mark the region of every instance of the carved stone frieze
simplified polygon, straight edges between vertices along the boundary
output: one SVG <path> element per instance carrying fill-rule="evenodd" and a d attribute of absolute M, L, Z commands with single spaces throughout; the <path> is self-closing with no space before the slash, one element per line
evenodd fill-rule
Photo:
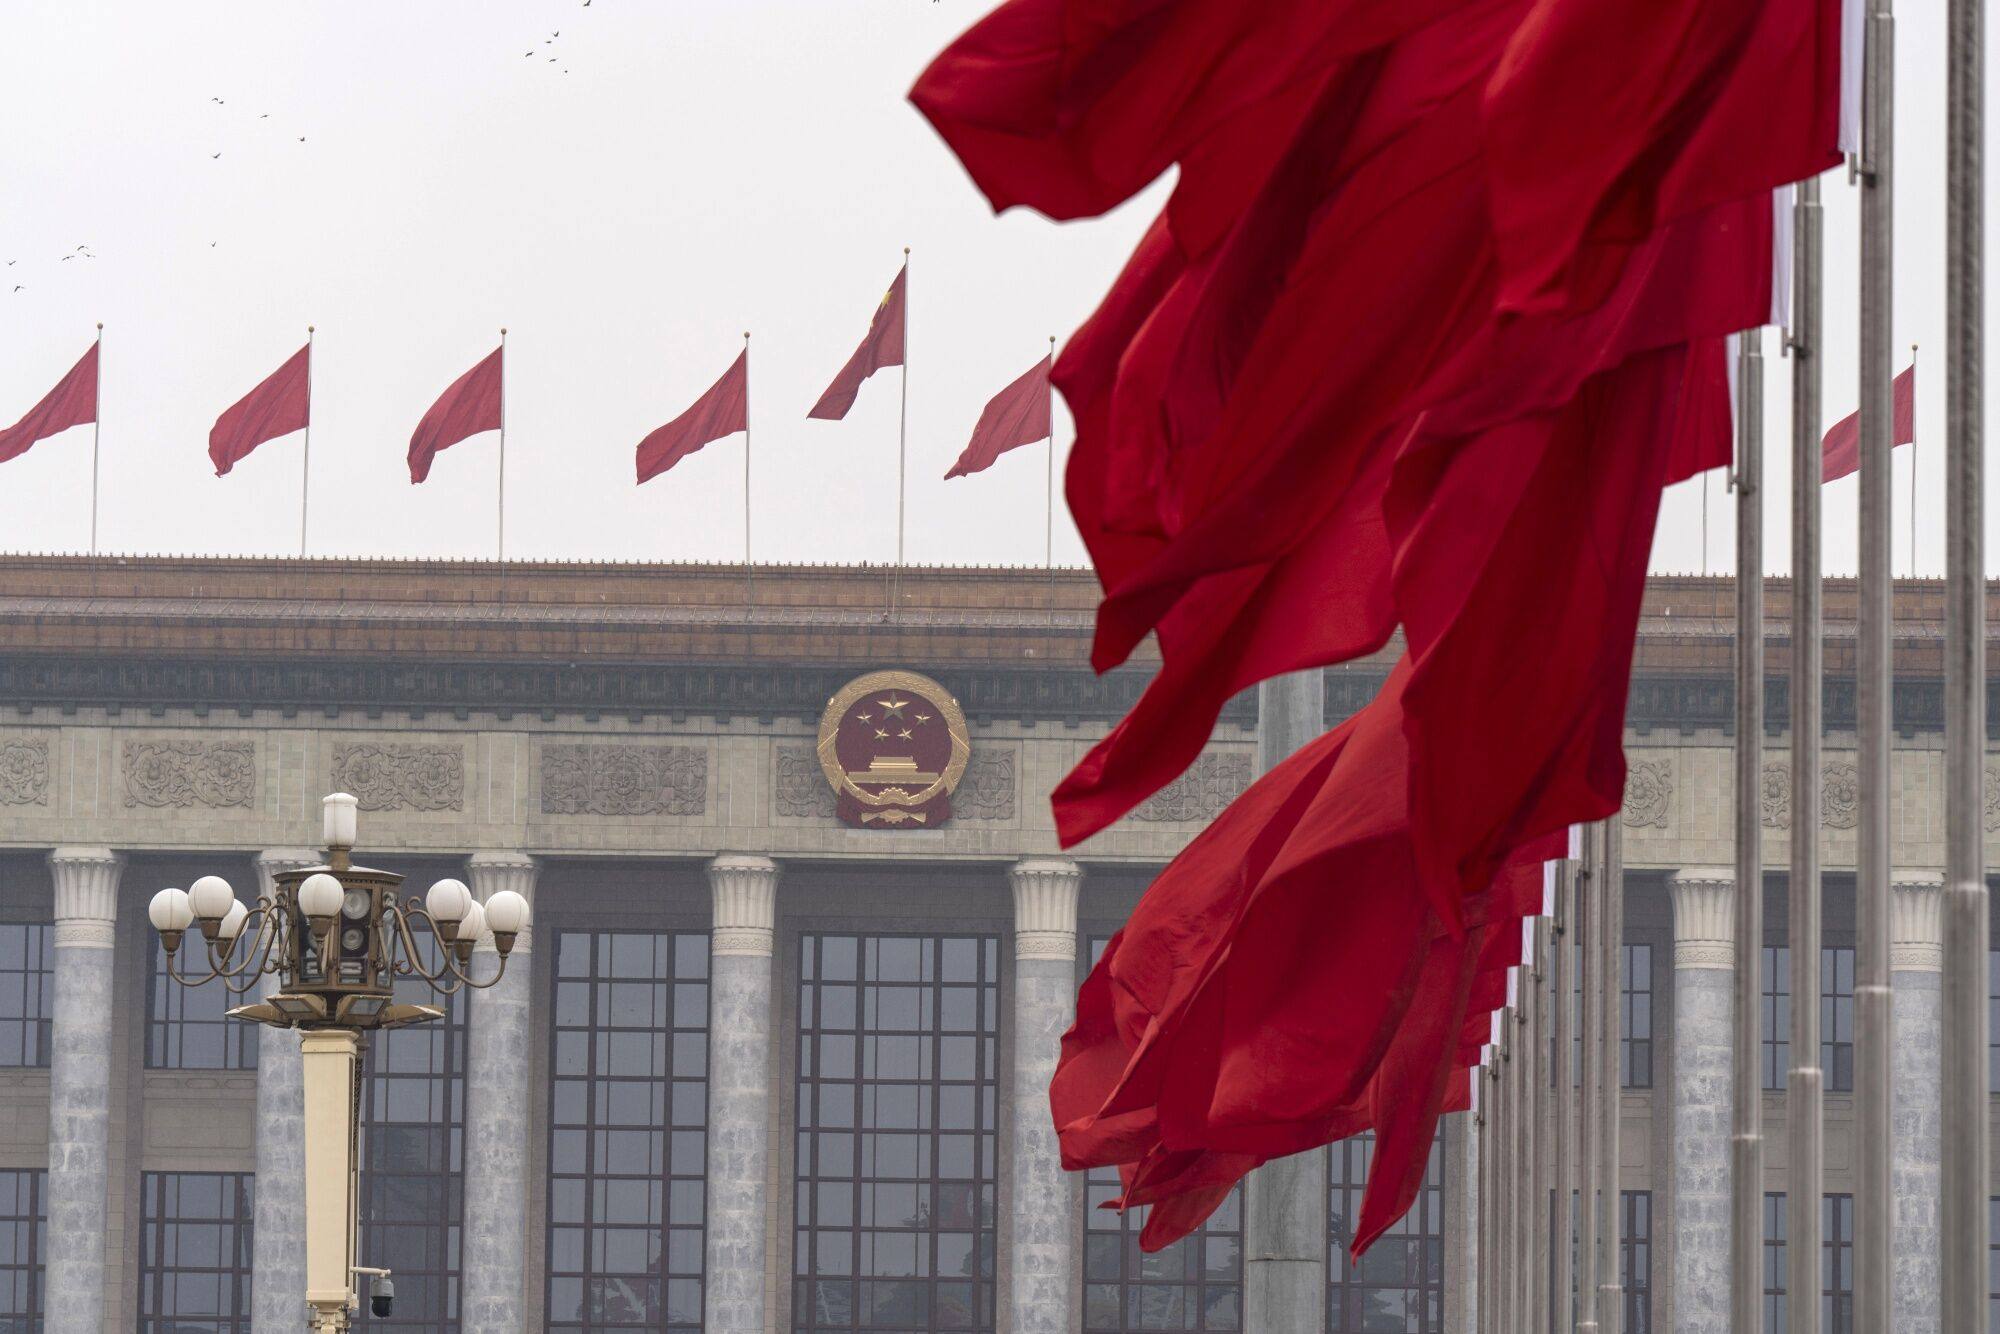
<path fill-rule="evenodd" d="M 953 798 L 954 818 L 1001 821 L 1013 819 L 1016 812 L 1017 754 L 1010 746 L 975 748 L 963 779 Z"/>
<path fill-rule="evenodd" d="M 1768 762 L 1762 768 L 1760 794 L 1760 820 L 1763 828 L 1788 829 L 1791 824 L 1792 789 L 1789 765 L 1782 762 Z"/>
<path fill-rule="evenodd" d="M 700 815 L 705 811 L 708 765 L 707 750 L 693 746 L 557 744 L 545 747 L 542 754 L 541 811 L 547 815 L 680 816 Z"/>
<path fill-rule="evenodd" d="M 1669 825 L 1674 790 L 1673 761 L 1669 758 L 1630 761 L 1622 809 L 1623 824 L 1634 827 L 1649 826 L 1664 828 Z"/>
<path fill-rule="evenodd" d="M 1189 823 L 1210 820 L 1246 789 L 1251 781 L 1251 755 L 1244 751 L 1206 752 L 1184 773 L 1134 810 L 1129 818 L 1142 822 Z"/>
<path fill-rule="evenodd" d="M 126 741 L 121 752 L 125 806 L 174 809 L 252 807 L 256 790 L 255 746 L 251 741 Z"/>
<path fill-rule="evenodd" d="M 355 742 L 335 745 L 331 770 L 332 790 L 353 793 L 362 811 L 454 811 L 463 809 L 465 778 L 464 754 L 459 747 L 395 743 Z"/>
<path fill-rule="evenodd" d="M 49 744 L 43 737 L 0 740 L 0 805 L 48 805 L 50 785 Z"/>
<path fill-rule="evenodd" d="M 1858 771 L 1854 765 L 1843 763 L 1826 763 L 1822 770 L 1821 820 L 1825 827 L 1836 829 L 1850 829 L 1857 827 L 1859 816 L 1858 812 L 1859 784 Z"/>
<path fill-rule="evenodd" d="M 836 810 L 836 795 L 825 779 L 816 751 L 809 745 L 780 745 L 775 748 L 774 777 L 774 806 L 776 814 L 786 817 L 833 820 Z"/>

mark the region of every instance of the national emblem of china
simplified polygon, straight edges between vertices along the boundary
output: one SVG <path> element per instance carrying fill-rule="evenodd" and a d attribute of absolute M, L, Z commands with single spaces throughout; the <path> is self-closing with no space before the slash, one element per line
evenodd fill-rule
<path fill-rule="evenodd" d="M 955 699 L 933 679 L 909 671 L 883 671 L 865 675 L 848 684 L 830 700 L 820 724 L 817 751 L 822 771 L 837 794 L 836 813 L 841 820 L 857 827 L 937 827 L 951 817 L 950 797 L 966 770 L 970 748 L 964 716 Z"/>

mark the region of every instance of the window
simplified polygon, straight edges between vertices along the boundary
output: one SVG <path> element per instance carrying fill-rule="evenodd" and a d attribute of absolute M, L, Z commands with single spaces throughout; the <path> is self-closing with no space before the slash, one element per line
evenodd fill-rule
<path fill-rule="evenodd" d="M 1330 1227 L 1328 1334 L 1384 1330 L 1429 1334 L 1442 1330 L 1443 1206 L 1441 1139 L 1433 1143 L 1422 1187 L 1410 1211 L 1384 1234 L 1357 1263 L 1350 1260 L 1348 1249 L 1358 1218 L 1374 1141 L 1371 1133 L 1329 1145 Z"/>
<path fill-rule="evenodd" d="M 1828 1092 L 1851 1092 L 1853 1088 L 1854 980 L 1855 954 L 1853 947 L 1830 947 L 1822 950 L 1821 981 L 1821 1063 Z M 1787 1087 L 1790 1061 L 1789 1039 L 1791 1018 L 1789 985 L 1789 947 L 1768 946 L 1763 949 L 1762 998 L 1762 1080 L 1764 1089 L 1782 1091 Z"/>
<path fill-rule="evenodd" d="M 1822 1197 L 1821 1327 L 1825 1334 L 1854 1334 L 1853 1303 L 1853 1200 L 1850 1194 L 1829 1194 Z M 1785 1334 L 1787 1315 L 1787 1235 L 1786 1195 L 1768 1192 L 1764 1198 L 1764 1269 L 1763 1334 Z"/>
<path fill-rule="evenodd" d="M 1625 1088 L 1651 1088 L 1653 1084 L 1652 1057 L 1652 947 L 1647 944 L 1625 944 L 1623 948 L 1623 971 L 1621 983 L 1621 1079 Z"/>
<path fill-rule="evenodd" d="M 52 927 L 47 923 L 0 923 L 0 1067 L 46 1067 L 49 1062 L 50 1015 L 52 1000 Z"/>
<path fill-rule="evenodd" d="M 257 1063 L 258 1025 L 226 1018 L 226 1011 L 253 998 L 233 995 L 219 978 L 192 987 L 177 982 L 169 975 L 167 958 L 155 932 L 152 945 L 152 969 L 148 1012 L 147 1067 L 167 1069 L 254 1069 Z M 182 950 L 178 966 L 199 977 L 206 970 L 203 949 Z M 199 944 L 199 937 L 191 933 L 188 939 Z"/>
<path fill-rule="evenodd" d="M 30 1334 L 41 1329 L 43 1268 L 45 1260 L 46 1234 L 45 1172 L 37 1169 L 0 1170 L 0 1334 Z"/>
<path fill-rule="evenodd" d="M 362 1083 L 359 1206 L 361 1224 L 358 1264 L 392 1267 L 396 1289 L 393 1317 L 383 1321 L 368 1316 L 365 1301 L 355 1328 L 412 1327 L 436 1334 L 457 1330 L 462 1190 L 466 993 L 439 998 L 421 978 L 404 978 L 395 986 L 398 1001 L 438 1005 L 447 1011 L 443 1019 L 370 1037 Z M 436 945 L 427 932 L 415 935 L 426 966 L 437 967 Z"/>
<path fill-rule="evenodd" d="M 139 1334 L 249 1334 L 254 1176 L 249 1173 L 149 1173 L 142 1174 Z"/>
<path fill-rule="evenodd" d="M 996 937 L 807 935 L 801 940 L 800 1033 L 798 1057 L 794 1322 L 795 1330 L 991 1331 L 995 1324 L 996 1067 L 999 1002 Z"/>
<path fill-rule="evenodd" d="M 558 937 L 551 1069 L 547 1311 L 549 1334 L 626 1329 L 698 1331 L 702 1323 L 707 1074 L 708 939 L 705 933 L 565 932 Z"/>
<path fill-rule="evenodd" d="M 1621 1230 L 1621 1272 L 1626 1334 L 1650 1334 L 1650 1230 L 1652 1197 L 1650 1191 L 1623 1191 L 1620 1196 L 1624 1215 Z"/>

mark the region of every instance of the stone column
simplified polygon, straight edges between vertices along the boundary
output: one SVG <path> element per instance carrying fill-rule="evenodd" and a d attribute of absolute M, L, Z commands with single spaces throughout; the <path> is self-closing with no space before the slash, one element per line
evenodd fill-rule
<path fill-rule="evenodd" d="M 1939 1328 L 1940 1244 L 1942 876 L 1936 872 L 1899 872 L 1892 886 L 1892 1195 L 1893 1225 L 1892 1296 L 1894 1329 L 1900 1334 L 1936 1334 Z"/>
<path fill-rule="evenodd" d="M 1009 1296 L 1014 1334 L 1065 1334 L 1072 1326 L 1079 1219 L 1072 1184 L 1063 1171 L 1054 1127 L 1048 1108 L 1048 1089 L 1056 1067 L 1061 1036 L 1074 1019 L 1076 980 L 1076 926 L 1081 867 L 1066 857 L 1032 857 L 1016 862 L 1010 873 L 1015 914 L 1014 1046 L 1009 1228 Z"/>
<path fill-rule="evenodd" d="M 533 1000 L 531 928 L 518 934 L 500 981 L 493 987 L 471 991 L 467 1035 L 466 1124 L 464 1143 L 461 1322 L 462 1334 L 516 1334 L 526 1326 L 524 1274 L 528 1224 L 527 1168 L 530 1161 L 528 1089 Z M 478 852 L 468 861 L 469 887 L 482 906 L 494 893 L 510 889 L 534 902 L 537 868 L 534 859 L 516 851 Z M 489 977 L 498 963 L 490 931 L 477 944 L 470 968 L 474 977 Z M 369 1261 L 394 1265 L 393 1256 Z"/>
<path fill-rule="evenodd" d="M 297 1334 L 303 1323 L 305 1307 L 305 1231 L 302 1069 L 298 1031 L 259 1026 L 255 1141 L 256 1163 L 251 1301 L 251 1334 Z M 323 856 L 308 849 L 279 849 L 262 852 L 255 859 L 260 894 L 269 899 L 274 893 L 278 872 L 321 864 Z M 278 989 L 274 979 L 243 998 L 246 1003 Z"/>
<path fill-rule="evenodd" d="M 123 858 L 103 847 L 58 847 L 48 857 L 54 884 L 54 1006 L 51 1031 L 49 1148 L 44 1328 L 48 1334 L 101 1334 L 106 1319 L 105 1246 L 108 1206 L 108 1145 L 116 907 Z"/>
<path fill-rule="evenodd" d="M 1729 868 L 1696 868 L 1677 872 L 1671 882 L 1675 935 L 1674 978 L 1672 1126 L 1673 1144 L 1673 1246 L 1672 1299 L 1676 1334 L 1730 1334 L 1731 1190 L 1730 1174 L 1734 945 L 1734 872 Z"/>
<path fill-rule="evenodd" d="M 724 853 L 708 866 L 713 905 L 710 975 L 707 1163 L 704 1324 L 707 1334 L 765 1334 L 766 1241 L 771 1090 L 772 978 L 776 891 L 780 869 L 769 857 Z"/>

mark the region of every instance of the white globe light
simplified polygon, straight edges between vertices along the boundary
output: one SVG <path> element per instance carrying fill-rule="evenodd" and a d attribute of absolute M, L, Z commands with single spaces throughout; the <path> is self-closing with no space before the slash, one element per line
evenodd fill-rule
<path fill-rule="evenodd" d="M 323 798 L 323 838 L 329 849 L 352 849 L 357 836 L 357 799 L 348 793 L 335 793 Z"/>
<path fill-rule="evenodd" d="M 318 872 L 309 876 L 298 886 L 297 897 L 299 909 L 309 917 L 322 918 L 331 917 L 340 911 L 344 895 L 342 884 L 335 876 L 325 872 Z"/>
<path fill-rule="evenodd" d="M 200 919 L 214 921 L 222 919 L 237 901 L 232 888 L 227 881 L 218 876 L 208 875 L 195 880 L 188 890 L 188 898 L 194 915 Z"/>
<path fill-rule="evenodd" d="M 470 904 L 464 918 L 459 922 L 455 940 L 476 942 L 486 929 L 485 913 L 481 905 L 475 901 Z"/>
<path fill-rule="evenodd" d="M 465 918 L 470 910 L 475 906 L 470 891 L 464 883 L 456 879 L 446 878 L 436 882 L 428 892 L 425 902 L 426 909 L 435 920 L 442 922 L 457 922 Z"/>
<path fill-rule="evenodd" d="M 153 896 L 148 909 L 149 918 L 156 931 L 186 931 L 193 921 L 193 913 L 188 894 L 179 888 L 164 888 Z"/>
<path fill-rule="evenodd" d="M 530 912 L 529 904 L 523 895 L 511 890 L 501 890 L 491 895 L 484 906 L 486 925 L 497 934 L 515 935 L 527 928 Z"/>
<path fill-rule="evenodd" d="M 249 912 L 240 901 L 232 900 L 230 907 L 219 923 L 218 930 L 220 937 L 226 940 L 234 940 L 240 935 Z"/>

